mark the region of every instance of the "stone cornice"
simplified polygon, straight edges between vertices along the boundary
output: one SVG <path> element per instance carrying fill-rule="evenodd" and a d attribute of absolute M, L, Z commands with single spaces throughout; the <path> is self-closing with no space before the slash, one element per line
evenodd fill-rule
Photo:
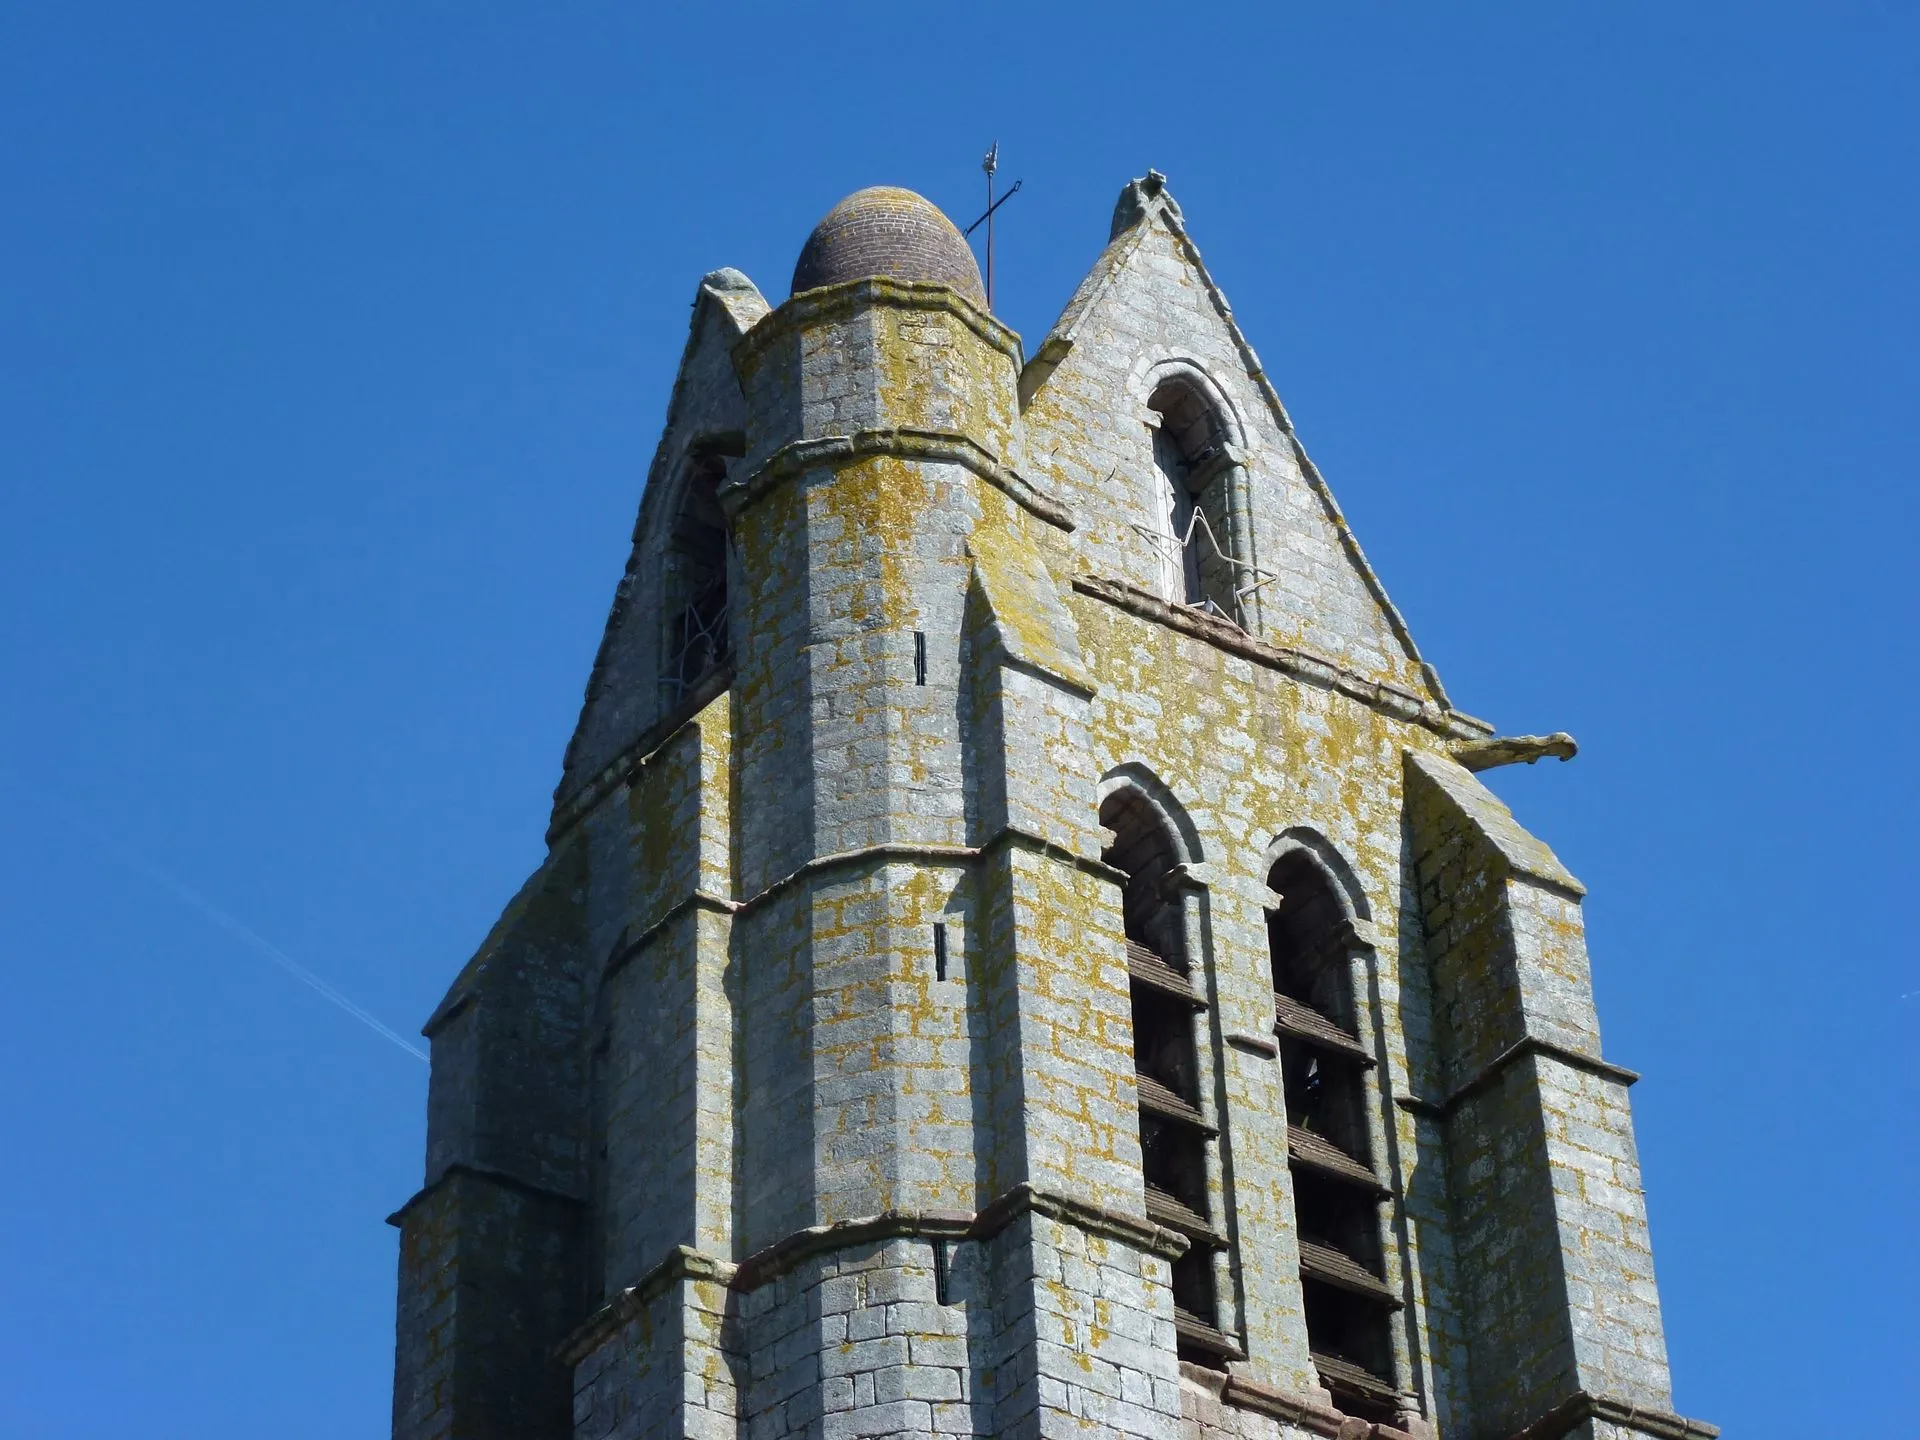
<path fill-rule="evenodd" d="M 1008 826 L 980 846 L 909 842 L 883 842 L 816 857 L 774 881 L 753 896 L 734 905 L 734 914 L 752 911 L 796 883 L 830 871 L 898 861 L 968 866 L 1003 848 L 1015 848 L 1042 855 L 1117 885 L 1125 884 L 1125 873 L 1096 859 L 1078 855 L 1055 842 L 1018 827 Z"/>
<path fill-rule="evenodd" d="M 680 1282 L 689 1279 L 709 1281 L 725 1285 L 732 1283 L 737 1267 L 690 1247 L 676 1246 L 634 1286 L 623 1289 L 573 1331 L 556 1347 L 555 1359 L 571 1368 L 630 1320 L 642 1314 L 646 1306 Z"/>
<path fill-rule="evenodd" d="M 904 427 L 876 427 L 842 435 L 792 441 L 774 452 L 753 472 L 723 485 L 718 496 L 733 520 L 786 481 L 809 470 L 837 467 L 877 456 L 962 465 L 1046 523 L 1069 532 L 1076 527 L 1067 509 L 1003 463 L 970 435 L 960 432 Z"/>
<path fill-rule="evenodd" d="M 562 797 L 557 794 L 545 839 L 550 849 L 609 793 L 625 782 L 694 719 L 702 710 L 731 686 L 732 665 L 723 663 L 695 682 L 682 699 L 589 779 Z"/>
<path fill-rule="evenodd" d="M 730 916 L 738 912 L 741 907 L 739 903 L 695 888 L 674 902 L 630 940 L 625 940 L 604 967 L 601 983 L 620 970 L 672 924 L 691 910 L 703 909 L 711 913 Z"/>
<path fill-rule="evenodd" d="M 799 292 L 752 326 L 734 346 L 735 369 L 756 365 L 768 347 L 793 331 L 815 324 L 850 318 L 860 310 L 877 307 L 939 311 L 953 315 L 984 342 L 1007 357 L 1017 373 L 1023 363 L 1020 335 L 950 287 L 934 283 L 904 281 L 883 277 L 870 277 Z"/>
<path fill-rule="evenodd" d="M 1224 1403 L 1270 1417 L 1326 1437 L 1340 1436 L 1349 1419 L 1343 1413 L 1313 1399 L 1281 1390 L 1259 1382 L 1230 1373 L 1225 1378 L 1219 1397 Z"/>
<path fill-rule="evenodd" d="M 1136 616 L 1202 640 L 1224 650 L 1315 685 L 1350 696 L 1391 717 L 1418 724 L 1451 741 L 1477 740 L 1493 733 L 1493 725 L 1445 707 L 1401 687 L 1361 675 L 1331 659 L 1296 647 L 1283 647 L 1255 638 L 1230 622 L 1188 607 L 1176 606 L 1131 583 L 1089 574 L 1074 577 L 1072 589 Z"/>
<path fill-rule="evenodd" d="M 712 1281 L 740 1292 L 752 1291 L 786 1274 L 810 1257 L 886 1240 L 911 1237 L 975 1241 L 991 1239 L 1026 1214 L 1038 1214 L 1168 1259 L 1178 1258 L 1189 1246 L 1187 1238 L 1144 1217 L 1022 1182 L 977 1213 L 957 1210 L 893 1210 L 797 1230 L 735 1264 L 685 1246 L 675 1246 L 633 1286 L 623 1289 L 571 1333 L 555 1351 L 556 1358 L 571 1367 L 646 1306 L 684 1279 Z"/>
<path fill-rule="evenodd" d="M 1541 1037 L 1527 1036 L 1509 1046 L 1440 1101 L 1411 1096 L 1399 1097 L 1397 1103 L 1411 1113 L 1442 1119 L 1448 1118 L 1461 1104 L 1492 1087 L 1513 1064 L 1529 1055 L 1543 1056 L 1573 1068 L 1630 1086 L 1641 1078 L 1638 1072 L 1611 1063 L 1597 1056 L 1586 1055 Z"/>
<path fill-rule="evenodd" d="M 386 1224 L 402 1229 L 410 1211 L 439 1192 L 458 1176 L 476 1178 L 542 1200 L 577 1206 L 585 1204 L 581 1198 L 556 1189 L 529 1181 L 507 1171 L 465 1162 L 453 1162 L 443 1168 L 440 1173 L 387 1218 Z"/>
<path fill-rule="evenodd" d="M 1653 1407 L 1644 1407 L 1617 1398 L 1578 1391 L 1538 1419 L 1512 1435 L 1509 1440 L 1556 1440 L 1591 1419 L 1661 1440 L 1713 1440 L 1721 1434 L 1717 1426 Z"/>

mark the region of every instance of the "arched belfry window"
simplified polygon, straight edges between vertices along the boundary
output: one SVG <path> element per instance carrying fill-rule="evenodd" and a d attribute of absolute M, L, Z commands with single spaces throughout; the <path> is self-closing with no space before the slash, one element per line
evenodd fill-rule
<path fill-rule="evenodd" d="M 1099 820 L 1115 836 L 1103 859 L 1127 875 L 1122 901 L 1130 980 L 1133 1040 L 1146 1211 L 1153 1220 L 1188 1237 L 1190 1247 L 1171 1267 L 1178 1347 L 1182 1358 L 1214 1366 L 1240 1353 L 1223 1328 L 1222 1292 L 1230 1282 L 1225 1240 L 1212 1197 L 1218 1186 L 1217 1127 L 1209 1121 L 1203 1090 L 1202 1056 L 1196 1043 L 1197 1022 L 1209 1007 L 1193 975 L 1179 850 L 1162 814 L 1140 791 L 1125 786 L 1106 796 Z"/>
<path fill-rule="evenodd" d="M 1149 397 L 1149 409 L 1155 418 L 1153 449 L 1155 465 L 1154 520 L 1160 538 L 1161 596 L 1171 602 L 1200 608 L 1242 624 L 1239 576 L 1247 557 L 1237 553 L 1243 526 L 1237 523 L 1239 474 L 1218 409 L 1187 376 L 1163 380 Z"/>
<path fill-rule="evenodd" d="M 728 534 L 725 517 L 716 496 L 725 475 L 724 462 L 715 455 L 698 459 L 686 480 L 663 555 L 662 615 L 664 620 L 661 678 L 669 704 L 685 696 L 701 679 L 727 661 L 729 653 Z"/>
<path fill-rule="evenodd" d="M 1311 850 L 1297 847 L 1282 854 L 1269 873 L 1269 885 L 1281 898 L 1268 919 L 1277 1031 L 1281 1052 L 1307 1335 L 1314 1364 L 1340 1407 L 1364 1418 L 1393 1422 L 1398 1402 L 1391 1325 L 1398 1301 L 1385 1280 L 1381 1206 L 1390 1193 L 1379 1176 L 1369 1125 L 1371 1053 L 1361 1039 L 1364 1000 L 1355 965 L 1361 944 L 1338 884 Z"/>

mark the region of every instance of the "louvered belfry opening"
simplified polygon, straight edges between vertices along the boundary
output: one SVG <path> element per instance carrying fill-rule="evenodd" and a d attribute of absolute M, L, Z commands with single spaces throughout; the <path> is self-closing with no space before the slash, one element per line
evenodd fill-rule
<path fill-rule="evenodd" d="M 666 624 L 661 679 L 670 703 L 679 699 L 729 658 L 728 531 L 716 493 L 725 476 L 724 461 L 715 455 L 699 459 L 687 479 L 665 555 L 662 613 Z"/>
<path fill-rule="evenodd" d="M 1151 1219 L 1188 1237 L 1190 1247 L 1171 1267 L 1179 1352 L 1183 1358 L 1217 1367 L 1239 1350 L 1220 1329 L 1215 1260 L 1226 1244 L 1213 1218 L 1208 1179 L 1209 1149 L 1218 1133 L 1204 1115 L 1195 1031 L 1197 1017 L 1207 1009 L 1188 962 L 1175 872 L 1178 854 L 1159 814 L 1137 791 L 1121 789 L 1102 804 L 1099 820 L 1116 837 L 1103 859 L 1128 875 L 1123 895 L 1146 1210 Z"/>
<path fill-rule="evenodd" d="M 1321 1377 L 1343 1409 L 1369 1419 L 1393 1421 L 1396 1404 L 1390 1324 L 1399 1302 L 1384 1281 L 1380 1206 L 1389 1194 L 1376 1169 L 1367 1125 L 1368 1070 L 1376 1062 L 1360 1037 L 1352 928 L 1325 869 L 1298 850 L 1279 860 L 1268 883 L 1282 900 L 1268 915 L 1278 1038 L 1281 1051 L 1306 1324 L 1310 1350 Z"/>

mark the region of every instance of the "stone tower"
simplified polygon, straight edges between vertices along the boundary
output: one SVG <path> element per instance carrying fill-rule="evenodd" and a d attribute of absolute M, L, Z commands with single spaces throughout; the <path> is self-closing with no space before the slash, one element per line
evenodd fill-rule
<path fill-rule="evenodd" d="M 865 189 L 833 208 L 803 248 L 788 301 L 773 309 L 737 271 L 707 276 L 548 830 L 549 852 L 434 1013 L 426 1187 L 401 1210 L 396 1440 L 859 1437 L 1712 1437 L 1714 1428 L 1674 1415 L 1623 1069 L 1603 1058 L 1588 980 L 1579 884 L 1473 773 L 1573 749 L 1565 736 L 1504 738 L 1454 707 L 1370 568 L 1154 173 L 1123 190 L 1105 251 L 1033 356 L 986 308 L 972 254 L 944 215 L 910 191 Z"/>

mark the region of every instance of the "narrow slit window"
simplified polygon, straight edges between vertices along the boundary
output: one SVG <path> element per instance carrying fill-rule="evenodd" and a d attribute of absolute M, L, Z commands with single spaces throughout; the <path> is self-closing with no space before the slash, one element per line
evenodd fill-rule
<path fill-rule="evenodd" d="M 944 981 L 948 980 L 948 939 L 946 924 L 937 922 L 933 925 L 933 943 L 936 981 Z"/>
<path fill-rule="evenodd" d="M 916 686 L 925 686 L 927 682 L 927 654 L 926 637 L 924 632 L 915 631 L 913 636 L 914 646 L 915 682 Z"/>
<path fill-rule="evenodd" d="M 932 1241 L 932 1255 L 936 1302 L 943 1306 L 951 1303 L 950 1286 L 950 1265 L 949 1242 L 946 1238 L 937 1238 Z"/>

